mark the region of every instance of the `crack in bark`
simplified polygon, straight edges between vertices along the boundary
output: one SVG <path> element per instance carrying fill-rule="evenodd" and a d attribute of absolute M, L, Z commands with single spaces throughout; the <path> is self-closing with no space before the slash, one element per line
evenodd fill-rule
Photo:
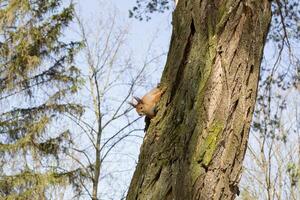
<path fill-rule="evenodd" d="M 170 188 L 166 194 L 165 197 L 166 200 L 173 200 L 172 189 L 172 187 L 170 187 Z"/>
<path fill-rule="evenodd" d="M 246 79 L 246 86 L 248 86 L 250 77 L 253 73 L 254 69 L 254 65 L 252 64 L 251 63 L 249 73 Z"/>
<path fill-rule="evenodd" d="M 194 22 L 192 18 L 190 26 L 190 31 L 186 45 L 184 51 L 183 57 L 180 64 L 179 68 L 176 75 L 175 81 L 174 81 L 170 96 L 170 103 L 171 101 L 175 95 L 178 89 L 184 74 L 184 71 L 188 62 L 188 58 L 192 47 L 192 43 L 195 33 L 196 32 Z"/>
<path fill-rule="evenodd" d="M 152 181 L 152 184 L 149 185 L 151 185 L 155 184 L 159 179 L 161 175 L 162 170 L 162 166 L 160 166 L 159 169 L 155 175 Z"/>

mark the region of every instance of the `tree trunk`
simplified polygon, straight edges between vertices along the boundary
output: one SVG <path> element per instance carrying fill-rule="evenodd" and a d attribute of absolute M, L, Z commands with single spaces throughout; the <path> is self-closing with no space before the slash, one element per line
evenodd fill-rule
<path fill-rule="evenodd" d="M 145 136 L 138 162 L 127 196 L 127 200 L 178 200 L 201 199 L 205 200 L 220 199 L 234 199 L 238 191 L 238 185 L 242 169 L 242 163 L 246 150 L 250 124 L 253 112 L 257 90 L 262 53 L 271 17 L 270 2 L 265 0 L 180 0 L 173 15 L 173 31 L 168 59 L 160 84 L 168 88 L 160 101 L 158 114 L 151 122 L 150 126 Z"/>

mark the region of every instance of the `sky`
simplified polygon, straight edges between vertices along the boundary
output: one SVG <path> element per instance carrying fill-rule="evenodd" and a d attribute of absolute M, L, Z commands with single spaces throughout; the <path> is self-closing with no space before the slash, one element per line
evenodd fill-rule
<path fill-rule="evenodd" d="M 171 32 L 171 13 L 159 14 L 155 14 L 150 21 L 139 21 L 135 19 L 129 17 L 128 12 L 135 4 L 135 0 L 112 0 L 108 1 L 86 0 L 87 1 L 78 0 L 78 6 L 81 11 L 86 19 L 94 18 L 92 16 L 99 15 L 104 16 L 116 12 L 118 17 L 118 24 L 123 25 L 129 26 L 129 32 L 128 43 L 131 49 L 135 55 L 139 54 L 142 58 L 150 42 L 155 38 L 154 48 L 157 50 L 162 51 L 160 50 L 166 51 L 168 48 Z"/>

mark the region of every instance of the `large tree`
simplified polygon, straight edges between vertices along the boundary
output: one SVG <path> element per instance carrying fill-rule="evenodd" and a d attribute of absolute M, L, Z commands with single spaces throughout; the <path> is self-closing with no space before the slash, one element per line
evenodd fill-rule
<path fill-rule="evenodd" d="M 156 117 L 151 122 L 142 146 L 138 164 L 129 189 L 127 200 L 140 199 L 232 199 L 239 193 L 238 184 L 240 178 L 243 160 L 247 146 L 248 135 L 256 97 L 262 54 L 271 19 L 271 3 L 267 0 L 235 0 L 217 0 L 213 1 L 203 0 L 180 0 L 173 14 L 173 30 L 167 62 L 160 84 L 168 88 L 159 105 L 159 111 Z"/>

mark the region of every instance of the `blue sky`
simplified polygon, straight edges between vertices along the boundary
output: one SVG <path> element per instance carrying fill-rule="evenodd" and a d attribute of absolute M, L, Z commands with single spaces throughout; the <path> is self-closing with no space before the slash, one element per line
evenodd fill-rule
<path fill-rule="evenodd" d="M 107 1 L 91 0 L 81 1 L 83 0 L 78 0 L 78 5 L 84 14 L 87 20 L 95 15 L 102 15 L 111 14 L 115 11 L 119 17 L 119 23 L 124 25 L 125 24 L 129 26 L 129 38 L 128 38 L 131 49 L 135 54 L 140 54 L 144 53 L 150 41 L 153 40 L 153 37 L 156 36 L 154 47 L 160 50 L 166 51 L 168 47 L 171 33 L 171 13 L 157 14 L 153 15 L 152 19 L 148 22 L 144 21 L 139 21 L 135 19 L 128 17 L 128 10 L 134 6 L 136 2 L 135 0 L 113 0 Z"/>

